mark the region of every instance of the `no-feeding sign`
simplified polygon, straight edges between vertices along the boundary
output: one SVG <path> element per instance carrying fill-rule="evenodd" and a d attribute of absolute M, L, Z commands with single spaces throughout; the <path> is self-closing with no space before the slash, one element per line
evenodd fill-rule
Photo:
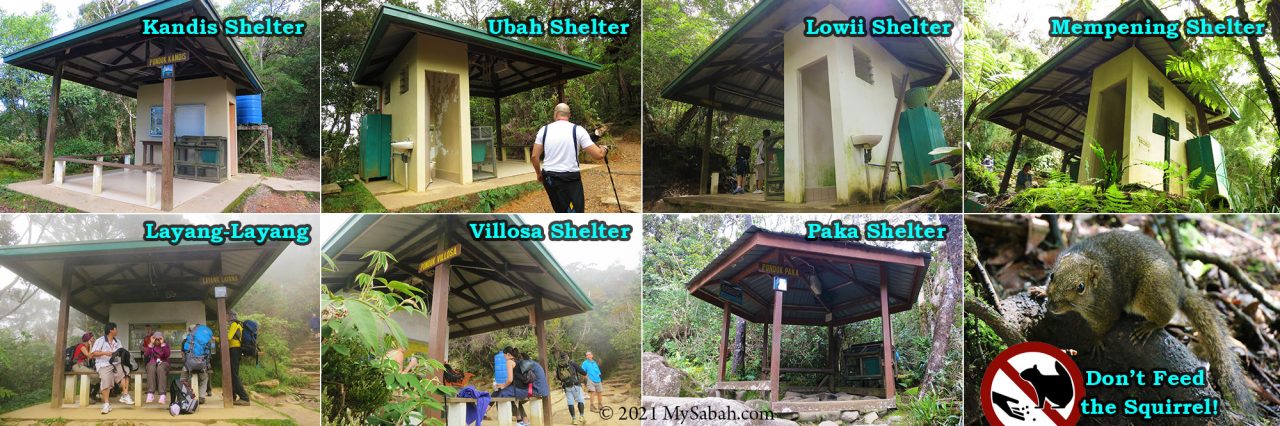
<path fill-rule="evenodd" d="M 980 391 L 982 409 L 988 421 L 995 426 L 1016 425 L 1075 425 L 1081 416 L 1080 404 L 1084 396 L 1084 379 L 1079 368 L 1072 359 L 1058 348 L 1044 342 L 1025 342 L 1010 347 L 998 355 L 989 365 L 985 373 Z"/>

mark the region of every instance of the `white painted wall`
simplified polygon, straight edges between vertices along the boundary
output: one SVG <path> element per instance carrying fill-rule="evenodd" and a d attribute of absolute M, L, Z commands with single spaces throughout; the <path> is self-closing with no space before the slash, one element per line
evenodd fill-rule
<path fill-rule="evenodd" d="M 807 174 L 821 172 L 807 167 L 804 125 L 801 69 L 825 58 L 830 70 L 839 70 L 830 74 L 831 126 L 836 177 L 836 195 L 838 202 L 868 202 L 879 190 L 883 169 L 865 164 L 861 151 L 851 146 L 849 140 L 852 136 L 868 134 L 882 135 L 881 142 L 873 149 L 872 164 L 884 164 L 897 100 L 892 83 L 907 73 L 909 69 L 871 38 L 817 38 L 803 37 L 803 23 L 789 29 L 784 36 L 784 85 L 785 169 L 787 178 L 785 184 L 785 201 L 794 203 L 805 202 L 804 189 L 809 179 Z M 872 64 L 873 83 L 868 83 L 854 76 L 854 47 L 868 55 Z M 844 11 L 829 5 L 813 15 L 820 20 L 841 20 L 857 14 L 857 10 Z M 896 175 L 889 178 L 889 193 L 901 191 Z M 901 161 L 901 151 L 896 149 L 891 161 Z"/>
<path fill-rule="evenodd" d="M 141 326 L 145 324 L 170 323 L 182 323 L 188 326 L 192 324 L 203 324 L 207 321 L 204 304 L 197 301 L 180 301 L 177 302 L 119 303 L 111 304 L 108 320 L 117 324 L 122 341 L 126 338 L 132 324 Z M 131 352 L 139 350 L 140 342 L 129 342 L 129 348 Z M 171 348 L 176 351 L 180 342 L 170 337 Z M 94 334 L 101 334 L 100 330 Z"/>

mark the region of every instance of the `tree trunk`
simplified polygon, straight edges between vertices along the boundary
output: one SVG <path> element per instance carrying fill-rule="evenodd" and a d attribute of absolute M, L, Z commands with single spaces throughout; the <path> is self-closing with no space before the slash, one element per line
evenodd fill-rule
<path fill-rule="evenodd" d="M 959 235 L 962 230 L 960 215 L 950 214 L 941 216 L 941 221 L 951 232 L 951 236 L 945 244 L 944 251 L 950 268 L 942 281 L 941 292 L 941 299 L 933 325 L 933 336 L 931 349 L 920 388 L 921 392 L 926 392 L 931 390 L 936 373 L 940 371 L 949 348 L 949 340 L 955 314 L 956 307 L 961 295 L 959 278 L 963 268 L 963 238 Z"/>
<path fill-rule="evenodd" d="M 743 376 L 744 368 L 744 361 L 746 349 L 745 338 L 746 340 L 746 327 L 747 321 L 739 317 L 736 320 L 736 328 L 732 354 L 731 373 L 739 377 Z"/>
<path fill-rule="evenodd" d="M 678 141 L 681 136 L 687 129 L 697 115 L 698 109 L 696 106 L 690 105 L 681 116 L 680 120 L 677 123 L 672 133 L 672 142 Z"/>

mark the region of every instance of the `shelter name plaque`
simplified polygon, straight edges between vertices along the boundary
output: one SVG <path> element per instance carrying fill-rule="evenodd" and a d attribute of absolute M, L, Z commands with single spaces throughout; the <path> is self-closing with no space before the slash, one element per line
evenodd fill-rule
<path fill-rule="evenodd" d="M 421 263 L 418 268 L 418 272 L 423 272 L 447 261 L 461 254 L 461 244 L 456 244 L 435 255 L 428 258 Z"/>
<path fill-rule="evenodd" d="M 189 52 L 177 52 L 175 53 L 149 58 L 147 64 L 149 66 L 155 67 L 189 61 Z"/>
<path fill-rule="evenodd" d="M 794 268 L 762 262 L 759 264 L 758 271 L 762 273 L 771 275 L 796 276 L 800 275 L 798 270 Z"/>

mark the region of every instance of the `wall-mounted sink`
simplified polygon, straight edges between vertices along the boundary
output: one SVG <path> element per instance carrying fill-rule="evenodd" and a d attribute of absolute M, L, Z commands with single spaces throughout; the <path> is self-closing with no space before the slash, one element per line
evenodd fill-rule
<path fill-rule="evenodd" d="M 413 141 L 409 140 L 411 141 L 406 141 L 392 142 L 391 146 L 394 150 L 403 151 L 409 151 L 413 149 Z"/>

